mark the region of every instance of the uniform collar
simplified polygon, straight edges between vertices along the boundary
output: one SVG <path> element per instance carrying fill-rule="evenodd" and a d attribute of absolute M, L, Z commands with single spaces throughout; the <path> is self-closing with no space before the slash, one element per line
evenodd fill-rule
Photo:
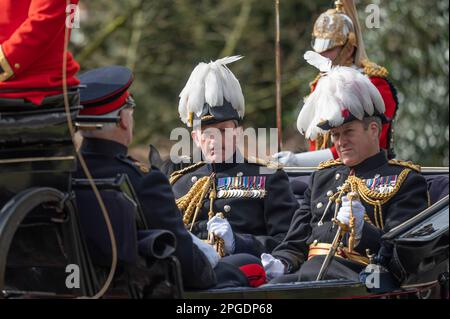
<path fill-rule="evenodd" d="M 207 167 L 210 172 L 222 172 L 233 168 L 240 164 L 240 163 L 237 162 L 237 159 L 242 158 L 240 159 L 244 158 L 239 154 L 239 157 L 236 152 L 233 156 L 233 162 L 231 163 L 209 163 L 208 162 Z"/>
<path fill-rule="evenodd" d="M 104 139 L 90 138 L 84 138 L 81 147 L 81 152 L 86 153 L 95 153 L 104 155 L 114 157 L 118 155 L 122 155 L 127 156 L 128 148 L 124 145 L 120 143 L 113 141 Z"/>
<path fill-rule="evenodd" d="M 387 163 L 388 161 L 386 157 L 386 155 L 384 151 L 380 151 L 380 152 L 373 156 L 368 158 L 359 164 L 350 168 L 354 170 L 355 174 L 362 173 L 364 173 L 375 169 Z"/>

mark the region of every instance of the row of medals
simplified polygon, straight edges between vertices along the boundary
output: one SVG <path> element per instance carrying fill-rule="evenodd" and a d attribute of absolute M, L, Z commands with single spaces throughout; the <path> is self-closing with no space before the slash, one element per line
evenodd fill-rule
<path fill-rule="evenodd" d="M 217 181 L 218 185 L 218 189 L 217 198 L 264 198 L 266 194 L 265 186 L 266 176 L 257 176 L 243 177 L 239 175 L 236 177 L 219 178 Z"/>
<path fill-rule="evenodd" d="M 219 190 L 217 194 L 217 198 L 264 198 L 266 194 L 266 190 L 246 190 L 235 189 L 231 190 Z"/>

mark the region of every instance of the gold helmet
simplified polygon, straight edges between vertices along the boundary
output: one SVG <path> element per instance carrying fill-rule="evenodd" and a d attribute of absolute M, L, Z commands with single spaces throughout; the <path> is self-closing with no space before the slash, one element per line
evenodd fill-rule
<path fill-rule="evenodd" d="M 355 4 L 353 0 L 335 0 L 335 9 L 330 9 L 320 15 L 314 25 L 312 46 L 315 52 L 320 53 L 341 46 L 344 48 L 341 52 L 355 48 L 356 50 L 354 61 L 334 61 L 337 65 L 349 65 L 354 64 L 361 67 L 364 61 L 368 59 L 365 51 L 360 24 L 359 25 Z"/>

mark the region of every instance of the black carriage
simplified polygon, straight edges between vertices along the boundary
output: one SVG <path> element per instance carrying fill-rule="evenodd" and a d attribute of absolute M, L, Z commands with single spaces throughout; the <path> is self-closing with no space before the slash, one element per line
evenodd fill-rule
<path fill-rule="evenodd" d="M 69 122 L 75 127 L 81 125 L 96 127 L 103 125 L 96 119 L 78 116 L 78 93 L 69 93 L 70 113 L 68 117 L 61 95 L 52 99 L 42 108 L 17 100 L 0 100 L 0 298 L 61 298 L 96 297 L 108 278 L 113 262 L 110 237 L 101 210 L 95 206 L 97 202 L 91 187 L 91 181 L 95 184 L 106 207 L 116 240 L 117 260 L 113 280 L 101 297 L 107 298 L 180 298 L 182 293 L 181 277 L 178 262 L 172 255 L 176 242 L 172 233 L 162 230 L 149 230 L 142 215 L 138 200 L 126 175 L 113 176 L 109 179 L 93 180 L 73 179 L 72 175 L 76 169 L 76 152 L 69 128 Z"/>
<path fill-rule="evenodd" d="M 95 119 L 78 117 L 77 94 L 69 94 L 70 112 L 68 117 L 60 97 L 48 106 L 38 108 L 19 101 L 0 101 L 0 298 L 72 298 L 97 296 L 108 277 L 112 263 L 111 246 L 108 231 L 89 180 L 71 178 L 76 166 L 76 154 L 68 124 L 102 126 Z M 107 298 L 370 298 L 397 296 L 428 296 L 448 298 L 448 168 L 425 168 L 424 172 L 429 182 L 432 206 L 383 236 L 394 244 L 396 255 L 404 269 L 406 275 L 401 287 L 386 291 L 371 289 L 361 283 L 338 280 L 284 284 L 267 284 L 257 288 L 229 288 L 200 291 L 183 291 L 178 261 L 172 255 L 176 242 L 172 234 L 166 231 L 149 230 L 132 187 L 126 175 L 112 176 L 108 179 L 94 180 L 104 202 L 115 234 L 117 250 L 117 265 L 111 285 L 102 296 Z M 286 168 L 295 194 L 301 202 L 312 169 Z"/>

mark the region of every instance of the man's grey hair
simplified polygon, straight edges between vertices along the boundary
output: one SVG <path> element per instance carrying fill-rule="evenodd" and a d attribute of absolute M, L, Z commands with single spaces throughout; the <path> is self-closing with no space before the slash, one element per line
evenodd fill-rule
<path fill-rule="evenodd" d="M 93 130 L 80 130 L 80 134 L 84 137 L 89 138 L 93 138 L 97 137 L 100 132 L 103 134 L 106 132 L 112 131 L 114 129 L 118 127 L 118 122 L 116 123 L 102 123 L 102 127 L 101 129 Z M 107 114 L 108 117 L 120 117 L 120 112 L 125 108 L 122 108 Z"/>
<path fill-rule="evenodd" d="M 363 118 L 362 122 L 363 122 L 364 129 L 367 130 L 369 126 L 372 122 L 375 122 L 377 125 L 379 129 L 379 135 L 381 135 L 382 131 L 382 123 L 381 118 L 377 117 L 378 116 L 373 116 L 371 117 L 367 117 Z"/>

